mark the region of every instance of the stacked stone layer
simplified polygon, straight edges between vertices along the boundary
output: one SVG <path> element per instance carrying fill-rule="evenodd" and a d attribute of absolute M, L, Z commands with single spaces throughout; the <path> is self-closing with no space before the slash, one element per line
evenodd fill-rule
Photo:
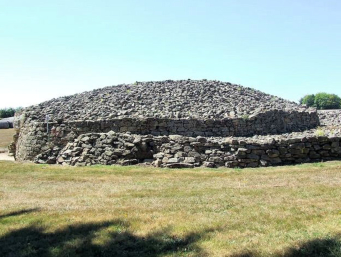
<path fill-rule="evenodd" d="M 110 132 L 106 133 L 92 133 L 80 135 L 77 139 L 67 145 L 62 149 L 55 147 L 47 150 L 35 158 L 36 163 L 54 163 L 81 166 L 98 164 L 107 165 L 117 164 L 124 165 L 143 163 L 152 164 L 156 166 L 175 168 L 203 166 L 210 167 L 253 167 L 303 163 L 337 159 L 341 158 L 341 149 L 340 145 L 341 135 L 341 130 L 335 131 L 325 131 L 329 136 L 319 136 L 317 130 L 313 130 L 300 135 L 290 134 L 286 136 L 251 138 L 226 138 L 186 137 L 177 135 L 165 136 L 140 135 Z"/>
<path fill-rule="evenodd" d="M 16 160 L 31 160 L 45 148 L 51 144 L 60 147 L 65 146 L 67 142 L 71 142 L 78 136 L 85 133 L 96 132 L 106 132 L 110 131 L 121 132 L 128 132 L 145 135 L 149 134 L 156 135 L 170 135 L 203 136 L 208 137 L 217 136 L 248 136 L 268 134 L 275 134 L 294 131 L 302 131 L 308 128 L 314 128 L 319 121 L 316 113 L 304 112 L 295 112 L 273 111 L 247 119 L 239 118 L 220 120 L 191 120 L 151 119 L 133 119 L 127 118 L 123 119 L 100 121 L 78 121 L 59 124 L 60 123 L 49 123 L 49 132 L 47 133 L 48 128 L 47 123 L 27 121 L 21 126 L 19 138 L 17 142 Z"/>
<path fill-rule="evenodd" d="M 319 110 L 318 113 L 321 125 L 326 126 L 339 126 L 341 123 L 341 110 Z"/>

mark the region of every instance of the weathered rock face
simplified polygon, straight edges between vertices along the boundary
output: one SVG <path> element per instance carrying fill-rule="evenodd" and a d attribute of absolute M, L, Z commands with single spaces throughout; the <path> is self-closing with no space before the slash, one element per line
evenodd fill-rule
<path fill-rule="evenodd" d="M 338 159 L 341 157 L 341 130 L 335 131 L 325 131 L 329 136 L 317 136 L 315 131 L 310 131 L 300 135 L 290 134 L 274 137 L 244 138 L 226 138 L 186 137 L 177 135 L 165 136 L 139 135 L 112 132 L 104 133 L 91 133 L 81 135 L 72 142 L 68 143 L 63 149 L 56 147 L 51 148 L 36 156 L 35 163 L 54 163 L 81 166 L 97 164 L 109 165 L 113 164 L 128 165 L 143 163 L 153 164 L 154 166 L 175 168 L 200 166 L 213 167 L 225 166 L 230 167 L 251 167 L 280 165 Z"/>
<path fill-rule="evenodd" d="M 313 128 L 319 125 L 319 119 L 315 109 L 309 109 L 291 102 L 248 88 L 218 81 L 200 81 L 184 80 L 180 81 L 140 82 L 134 84 L 109 87 L 51 100 L 25 109 L 20 116 L 16 117 L 15 124 L 21 128 L 15 146 L 16 160 L 34 160 L 38 154 L 40 159 L 50 163 L 54 163 L 60 152 L 66 145 L 76 143 L 77 138 L 85 134 L 90 134 L 93 138 L 100 133 L 116 133 L 123 134 L 127 132 L 142 136 L 152 135 L 154 144 L 158 145 L 158 136 L 166 136 L 179 135 L 194 138 L 198 136 L 207 137 L 220 137 L 266 135 L 288 133 L 295 131 L 302 131 Z M 191 166 L 194 156 L 184 156 L 192 159 L 186 159 L 186 165 Z M 49 129 L 44 121 L 46 114 L 50 116 Z M 124 161 L 137 159 L 131 157 L 121 159 Z M 173 158 L 174 166 L 181 165 Z M 120 163 L 120 158 L 116 158 L 114 163 Z M 210 163 L 209 159 L 200 164 Z M 39 156 L 43 151 L 45 157 Z M 92 159 L 90 163 L 96 162 Z M 91 154 L 96 157 L 100 156 Z"/>

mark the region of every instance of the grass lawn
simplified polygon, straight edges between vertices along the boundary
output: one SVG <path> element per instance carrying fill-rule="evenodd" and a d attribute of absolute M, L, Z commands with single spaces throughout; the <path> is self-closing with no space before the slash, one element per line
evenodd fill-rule
<path fill-rule="evenodd" d="M 15 133 L 15 129 L 0 129 L 0 148 L 7 148 L 9 144 L 13 141 L 13 136 Z"/>
<path fill-rule="evenodd" d="M 70 167 L 39 165 L 1 161 L 0 166 L 0 256 L 259 256 L 341 256 L 341 162 L 332 162 L 281 167 L 249 169 L 189 169 L 175 170 L 133 166 L 126 167 L 112 166 Z"/>

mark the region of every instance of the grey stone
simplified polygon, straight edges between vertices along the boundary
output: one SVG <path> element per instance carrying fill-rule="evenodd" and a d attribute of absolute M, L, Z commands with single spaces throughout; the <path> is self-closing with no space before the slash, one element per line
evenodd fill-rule
<path fill-rule="evenodd" d="M 91 139 L 87 136 L 86 136 L 82 138 L 81 137 L 81 141 L 86 142 L 90 140 Z"/>
<path fill-rule="evenodd" d="M 259 160 L 260 158 L 260 156 L 252 153 L 251 154 L 247 154 L 247 158 L 250 159 Z"/>
<path fill-rule="evenodd" d="M 167 163 L 178 163 L 180 161 L 179 158 L 172 158 L 168 159 Z"/>
<path fill-rule="evenodd" d="M 205 162 L 204 161 L 203 166 L 209 168 L 214 168 L 215 166 L 216 165 L 212 162 Z"/>
<path fill-rule="evenodd" d="M 112 151 L 105 151 L 105 155 L 110 156 L 111 156 L 115 153 Z"/>
<path fill-rule="evenodd" d="M 125 160 L 121 162 L 121 165 L 125 166 L 129 165 L 133 165 L 138 163 L 138 160 L 134 159 L 128 159 L 130 160 Z"/>
<path fill-rule="evenodd" d="M 162 159 L 163 158 L 165 154 L 161 152 L 156 154 L 155 155 L 154 153 L 153 158 L 158 159 Z"/>
<path fill-rule="evenodd" d="M 154 161 L 153 164 L 155 167 L 161 167 L 162 161 L 159 159 L 158 159 Z"/>
<path fill-rule="evenodd" d="M 193 164 L 185 163 L 169 163 L 171 164 L 167 164 L 166 167 L 169 168 L 194 168 L 194 165 Z"/>
<path fill-rule="evenodd" d="M 271 150 L 267 150 L 266 153 L 267 153 L 269 157 L 274 158 L 274 157 L 278 157 L 280 153 L 278 150 L 272 149 Z"/>
<path fill-rule="evenodd" d="M 193 157 L 185 157 L 184 162 L 187 163 L 195 163 L 195 158 Z"/>

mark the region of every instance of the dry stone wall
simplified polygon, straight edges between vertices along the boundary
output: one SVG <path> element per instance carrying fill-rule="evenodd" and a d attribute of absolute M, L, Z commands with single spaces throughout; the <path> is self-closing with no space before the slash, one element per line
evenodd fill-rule
<path fill-rule="evenodd" d="M 36 163 L 54 163 L 81 166 L 98 164 L 109 165 L 115 164 L 128 165 L 143 163 L 153 164 L 154 166 L 175 168 L 203 166 L 208 167 L 254 167 L 302 163 L 337 159 L 341 158 L 341 149 L 340 145 L 341 131 L 333 136 L 317 136 L 315 130 L 303 136 L 291 135 L 274 137 L 248 138 L 222 138 L 188 137 L 178 135 L 164 136 L 140 135 L 125 133 L 116 133 L 111 131 L 107 133 L 92 133 L 80 135 L 77 139 L 69 143 L 62 149 L 56 147 L 46 150 L 35 158 Z"/>
<path fill-rule="evenodd" d="M 319 110 L 318 113 L 321 125 L 326 126 L 340 126 L 341 122 L 341 110 Z"/>
<path fill-rule="evenodd" d="M 69 142 L 73 140 L 79 135 L 92 132 L 106 132 L 110 131 L 119 132 L 130 132 L 135 134 L 148 135 L 167 135 L 202 136 L 209 137 L 216 136 L 247 136 L 285 133 L 295 131 L 302 131 L 308 128 L 313 128 L 320 123 L 316 112 L 300 111 L 285 111 L 275 110 L 270 111 L 246 118 L 238 118 L 218 120 L 206 120 L 184 119 L 177 120 L 167 119 L 156 119 L 152 118 L 146 119 L 134 119 L 130 118 L 98 121 L 80 121 L 68 122 L 64 124 L 55 123 L 49 123 L 49 131 L 47 134 L 47 124 L 40 122 L 27 122 L 22 125 L 16 149 L 16 156 L 17 160 L 33 160 L 36 155 L 52 145 L 56 147 L 62 148 Z"/>

